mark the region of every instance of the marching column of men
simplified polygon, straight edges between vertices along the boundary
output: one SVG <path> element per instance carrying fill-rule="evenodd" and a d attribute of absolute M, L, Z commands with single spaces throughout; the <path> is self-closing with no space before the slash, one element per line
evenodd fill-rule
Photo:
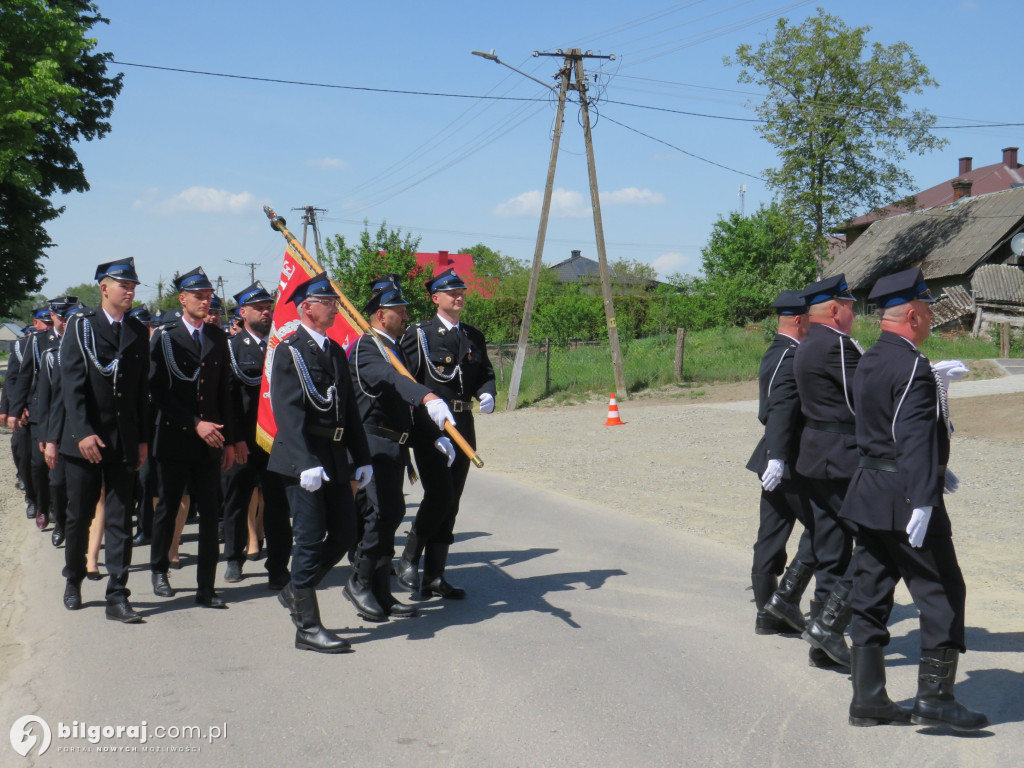
<path fill-rule="evenodd" d="M 959 654 L 966 651 L 964 620 L 966 588 L 958 563 L 942 493 L 954 493 L 960 482 L 947 467 L 952 430 L 946 397 L 948 385 L 968 371 L 959 360 L 932 364 L 917 346 L 930 335 L 932 299 L 919 268 L 880 278 L 867 298 L 879 307 L 882 332 L 877 343 L 866 352 L 849 336 L 854 316 L 854 298 L 842 274 L 817 282 L 800 292 L 784 292 L 774 304 L 780 316 L 779 333 L 762 360 L 760 419 L 766 431 L 747 466 L 762 478 L 761 518 L 752 573 L 757 613 L 755 632 L 765 634 L 801 629 L 800 594 L 814 572 L 817 581 L 804 638 L 811 644 L 811 666 L 851 666 L 853 691 L 848 720 L 854 726 L 912 723 L 968 731 L 986 727 L 989 719 L 958 702 L 953 692 Z M 884 662 L 896 585 L 902 578 L 920 612 L 921 646 L 917 694 L 911 710 L 898 705 L 887 695 Z M 800 548 L 777 590 L 767 598 L 771 581 L 781 568 L 794 518 L 805 526 Z M 799 316 L 805 302 L 809 321 L 802 341 L 785 312 Z M 793 351 L 792 374 L 787 373 L 787 350 Z M 794 431 L 799 435 L 796 446 L 787 440 Z M 810 517 L 801 517 L 799 510 L 810 508 Z M 787 489 L 792 498 L 775 495 Z M 845 643 L 847 625 L 852 646 Z"/>

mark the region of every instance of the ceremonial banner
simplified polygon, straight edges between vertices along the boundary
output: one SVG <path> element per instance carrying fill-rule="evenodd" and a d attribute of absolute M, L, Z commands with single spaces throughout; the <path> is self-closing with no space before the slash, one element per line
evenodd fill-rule
<path fill-rule="evenodd" d="M 290 301 L 294 288 L 322 270 L 320 266 L 297 253 L 288 245 L 286 249 L 282 265 L 271 329 L 269 334 L 263 374 L 260 389 L 256 437 L 257 442 L 265 451 L 270 452 L 276 432 L 276 424 L 271 406 L 269 387 L 275 350 L 282 340 L 296 331 L 299 325 L 298 307 Z M 346 350 L 362 334 L 344 318 L 340 311 L 327 335 Z"/>

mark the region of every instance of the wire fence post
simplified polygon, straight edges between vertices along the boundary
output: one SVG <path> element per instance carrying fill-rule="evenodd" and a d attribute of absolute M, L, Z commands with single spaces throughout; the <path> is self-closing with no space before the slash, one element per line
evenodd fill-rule
<path fill-rule="evenodd" d="M 1009 358 L 1010 354 L 1010 325 L 1006 322 L 1000 323 L 1000 356 L 1003 358 Z"/>
<path fill-rule="evenodd" d="M 675 356 L 675 370 L 674 372 L 676 381 L 682 381 L 683 377 L 684 345 L 687 332 L 685 328 L 677 328 Z"/>
<path fill-rule="evenodd" d="M 550 338 L 546 336 L 545 341 L 545 398 L 550 394 Z"/>

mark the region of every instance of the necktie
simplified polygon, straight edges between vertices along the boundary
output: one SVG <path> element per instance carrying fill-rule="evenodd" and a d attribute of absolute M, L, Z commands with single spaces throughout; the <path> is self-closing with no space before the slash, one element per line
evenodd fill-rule
<path fill-rule="evenodd" d="M 258 342 L 261 352 L 265 352 L 267 347 L 267 343 L 266 339 L 263 339 Z"/>
<path fill-rule="evenodd" d="M 120 340 L 121 322 L 117 321 L 111 322 L 111 327 L 115 340 L 119 344 Z"/>
<path fill-rule="evenodd" d="M 197 329 L 193 331 L 193 338 L 195 349 L 197 353 L 201 353 L 202 342 L 201 339 L 200 331 Z"/>

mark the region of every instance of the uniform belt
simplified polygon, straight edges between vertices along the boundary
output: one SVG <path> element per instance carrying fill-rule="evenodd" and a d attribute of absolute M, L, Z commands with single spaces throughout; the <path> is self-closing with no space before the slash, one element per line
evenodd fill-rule
<path fill-rule="evenodd" d="M 864 456 L 860 456 L 858 462 L 858 467 L 860 468 L 877 470 L 894 473 L 899 472 L 900 468 L 898 462 L 894 460 Z M 939 465 L 937 469 L 940 476 L 944 476 L 946 469 L 946 465 Z"/>
<path fill-rule="evenodd" d="M 449 406 L 452 413 L 467 412 L 472 411 L 472 401 L 449 400 L 451 401 L 446 401 Z"/>
<path fill-rule="evenodd" d="M 377 426 L 369 425 L 363 425 L 366 433 L 395 441 L 400 445 L 404 445 L 408 439 L 410 433 L 406 432 L 400 433 L 396 431 Z"/>
<path fill-rule="evenodd" d="M 344 429 L 343 427 L 332 428 L 316 426 L 308 426 L 305 431 L 309 434 L 314 436 L 326 438 L 334 442 L 338 442 L 342 440 Z"/>
<path fill-rule="evenodd" d="M 809 419 L 805 421 L 805 425 L 812 429 L 838 434 L 851 435 L 855 435 L 855 424 L 839 422 L 822 422 Z"/>

